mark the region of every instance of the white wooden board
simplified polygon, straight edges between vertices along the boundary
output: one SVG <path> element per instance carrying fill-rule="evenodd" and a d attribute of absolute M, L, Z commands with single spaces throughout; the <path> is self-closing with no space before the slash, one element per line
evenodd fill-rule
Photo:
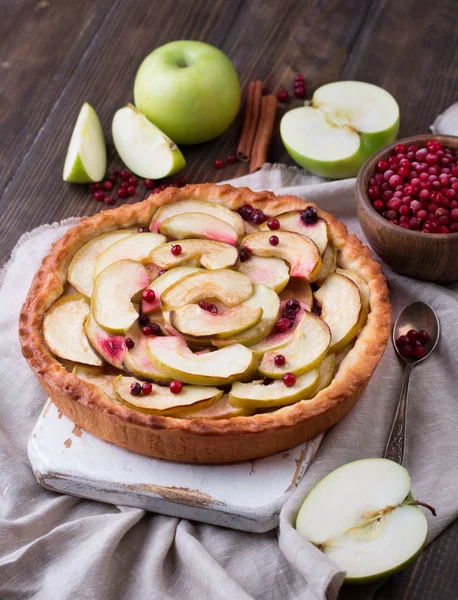
<path fill-rule="evenodd" d="M 314 456 L 321 440 L 320 436 L 291 450 L 267 458 L 226 465 L 202 465 L 178 463 L 142 456 L 107 443 L 82 430 L 59 412 L 52 402 L 48 401 L 31 435 L 28 446 L 28 455 L 37 480 L 44 487 L 54 491 L 115 504 L 138 507 L 148 511 L 200 521 L 231 528 L 255 532 L 265 532 L 278 526 L 280 509 L 301 479 Z"/>

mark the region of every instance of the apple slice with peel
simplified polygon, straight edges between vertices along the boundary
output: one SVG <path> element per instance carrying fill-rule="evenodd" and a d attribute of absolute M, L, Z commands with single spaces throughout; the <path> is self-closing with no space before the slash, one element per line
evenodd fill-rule
<path fill-rule="evenodd" d="M 216 203 L 203 200 L 186 199 L 169 204 L 160 207 L 154 215 L 149 229 L 154 232 L 159 231 L 161 225 L 165 220 L 177 215 L 184 213 L 198 213 L 206 216 L 209 215 L 224 221 L 234 229 L 239 237 L 243 236 L 245 232 L 244 222 L 242 218 L 238 213 Z"/>
<path fill-rule="evenodd" d="M 63 180 L 72 183 L 88 183 L 101 181 L 105 175 L 107 158 L 106 149 L 102 128 L 98 117 L 94 109 L 86 102 L 82 107 L 73 130 L 65 161 L 63 172 Z"/>
<path fill-rule="evenodd" d="M 218 313 L 214 314 L 208 311 L 204 310 L 197 304 L 189 304 L 179 309 L 171 311 L 169 317 L 171 326 L 184 335 L 194 337 L 204 337 L 209 338 L 216 337 L 225 339 L 241 332 L 257 324 L 261 319 L 263 312 L 262 308 L 258 306 L 248 305 L 244 303 L 230 309 L 224 313 Z"/>
<path fill-rule="evenodd" d="M 252 296 L 253 292 L 253 287 L 247 277 L 241 273 L 227 269 L 220 269 L 211 271 L 200 270 L 190 274 L 173 284 L 162 294 L 161 299 L 164 310 L 178 309 L 186 305 L 196 303 L 201 300 L 211 298 L 216 298 L 228 306 L 232 307 L 240 304 Z"/>
<path fill-rule="evenodd" d="M 281 301 L 286 301 L 290 299 L 295 299 L 307 306 L 308 311 L 312 308 L 313 302 L 313 293 L 310 284 L 306 281 L 302 279 L 295 278 L 291 278 L 286 287 L 281 293 L 280 296 Z"/>
<path fill-rule="evenodd" d="M 355 176 L 363 163 L 378 149 L 396 139 L 399 127 L 399 107 L 394 98 L 385 90 L 372 84 L 355 81 L 339 81 L 324 85 L 316 90 L 310 105 L 294 109 L 286 113 L 281 120 L 280 131 L 283 142 L 290 156 L 300 165 L 313 173 L 330 178 L 343 178 Z"/>
<path fill-rule="evenodd" d="M 197 385 L 226 385 L 254 370 L 255 362 L 252 352 L 244 346 L 239 344 L 234 344 L 216 351 L 202 354 L 195 354 L 188 348 L 184 339 L 176 337 L 156 337 L 147 339 L 147 351 L 151 360 L 155 366 L 166 374 L 185 383 Z"/>
<path fill-rule="evenodd" d="M 357 285 L 349 278 L 337 273 L 332 273 L 327 278 L 324 284 L 315 292 L 315 297 L 321 305 L 322 310 L 321 317 L 328 325 L 331 331 L 332 337 L 330 352 L 335 352 L 341 349 L 351 341 L 357 334 L 366 320 L 367 312 L 363 306 L 361 295 Z"/>
<path fill-rule="evenodd" d="M 112 263 L 100 273 L 95 281 L 92 299 L 92 313 L 98 325 L 110 333 L 124 334 L 131 328 L 138 316 L 138 312 L 132 303 L 132 299 L 136 296 L 150 284 L 151 280 L 144 266 L 138 262 L 127 259 Z"/>
<path fill-rule="evenodd" d="M 314 223 L 308 223 L 301 219 L 302 211 L 292 211 L 290 212 L 281 214 L 274 217 L 280 222 L 280 230 L 283 230 L 298 233 L 306 236 L 314 241 L 318 248 L 322 255 L 328 242 L 327 229 L 327 225 L 325 220 L 318 217 Z M 259 226 L 259 229 L 263 231 L 270 231 L 266 222 Z"/>
<path fill-rule="evenodd" d="M 106 267 L 115 262 L 125 259 L 129 259 L 146 264 L 149 260 L 150 252 L 155 248 L 163 244 L 167 241 L 164 235 L 152 233 L 134 233 L 134 234 L 117 241 L 100 254 L 95 264 L 94 271 L 94 278 L 98 276 Z"/>
<path fill-rule="evenodd" d="M 294 386 L 288 387 L 280 380 L 276 380 L 266 385 L 264 384 L 264 380 L 255 381 L 248 383 L 243 383 L 237 382 L 233 384 L 229 396 L 230 402 L 233 406 L 248 409 L 256 410 L 264 408 L 287 406 L 309 397 L 315 393 L 319 379 L 319 369 L 314 369 L 305 374 L 298 377 Z"/>
<path fill-rule="evenodd" d="M 124 358 L 123 364 L 123 368 L 130 374 L 141 379 L 162 384 L 169 384 L 172 379 L 166 375 L 152 363 L 147 352 L 146 345 L 148 337 L 140 334 L 136 339 L 134 348 L 129 349 Z"/>
<path fill-rule="evenodd" d="M 238 270 L 242 273 L 247 276 L 250 281 L 254 284 L 263 284 L 274 290 L 278 294 L 283 290 L 290 280 L 289 273 L 289 268 L 285 261 L 279 258 L 271 257 L 249 256 L 247 260 L 239 264 Z"/>
<path fill-rule="evenodd" d="M 198 408 L 204 408 L 217 401 L 223 394 L 223 392 L 214 387 L 183 386 L 182 390 L 180 394 L 173 394 L 168 387 L 160 386 L 152 383 L 152 392 L 147 395 L 141 394 L 137 396 L 131 393 L 131 385 L 137 383 L 141 385 L 143 383 L 132 377 L 127 377 L 120 375 L 113 380 L 113 389 L 116 396 L 121 402 L 130 408 L 148 413 L 170 416 L 182 415 Z"/>
<path fill-rule="evenodd" d="M 93 288 L 95 263 L 102 252 L 103 252 L 110 246 L 120 240 L 135 233 L 136 229 L 130 228 L 115 231 L 98 236 L 87 243 L 77 251 L 70 264 L 68 270 L 68 280 L 73 286 L 77 290 L 88 298 L 92 297 Z"/>
<path fill-rule="evenodd" d="M 345 276 L 353 281 L 358 287 L 361 294 L 361 298 L 364 310 L 368 310 L 370 306 L 370 294 L 368 284 L 357 274 L 352 271 L 344 269 L 337 268 L 335 273 Z"/>
<path fill-rule="evenodd" d="M 331 333 L 329 328 L 324 321 L 309 311 L 305 311 L 303 316 L 294 333 L 290 341 L 278 350 L 271 350 L 265 353 L 263 358 L 259 367 L 259 371 L 263 376 L 276 379 L 281 377 L 287 373 L 292 373 L 296 375 L 301 375 L 317 367 L 323 359 L 329 348 L 331 340 Z M 275 363 L 275 355 L 282 354 L 286 360 L 284 366 L 277 366 Z"/>
<path fill-rule="evenodd" d="M 171 175 L 181 170 L 186 165 L 185 160 L 177 145 L 130 103 L 129 105 L 120 109 L 115 113 L 112 124 L 113 141 L 117 151 L 123 162 L 132 172 L 141 177 L 152 179 L 160 179 Z"/>
<path fill-rule="evenodd" d="M 244 310 L 255 308 L 262 308 L 262 318 L 257 324 L 227 339 L 222 340 L 216 339 L 212 340 L 212 344 L 217 347 L 223 347 L 230 344 L 237 343 L 243 344 L 249 346 L 262 340 L 269 335 L 278 320 L 280 307 L 280 301 L 276 293 L 268 287 L 262 284 L 254 285 L 254 292 L 251 297 L 239 306 Z"/>
<path fill-rule="evenodd" d="M 196 239 L 189 239 L 185 240 L 180 240 L 181 253 L 177 255 L 172 254 L 171 249 L 178 243 L 174 242 L 170 242 L 159 247 L 153 250 L 150 255 L 150 261 L 164 269 L 170 269 L 185 264 L 192 266 L 197 266 L 200 264 L 207 269 L 211 270 L 216 269 L 220 269 L 234 266 L 238 258 L 238 250 L 233 246 L 210 240 Z"/>
<path fill-rule="evenodd" d="M 185 414 L 183 418 L 191 419 L 192 418 L 215 419 L 219 420 L 222 419 L 227 419 L 239 416 L 247 416 L 251 415 L 253 411 L 248 410 L 232 406 L 229 401 L 229 394 L 224 394 L 220 399 L 208 407 Z"/>
<path fill-rule="evenodd" d="M 164 220 L 159 227 L 159 232 L 171 238 L 178 239 L 200 238 L 217 241 L 235 246 L 238 241 L 238 235 L 235 229 L 225 221 L 211 215 L 205 215 L 201 213 L 194 213 L 190 212 L 176 214 Z"/>
<path fill-rule="evenodd" d="M 67 296 L 62 296 L 56 300 L 46 312 L 43 319 L 43 335 L 48 348 L 57 356 L 63 359 L 90 365 L 101 366 L 103 362 L 92 349 L 84 332 L 84 323 L 90 311 L 90 305 L 87 299 L 80 293 Z"/>
<path fill-rule="evenodd" d="M 300 303 L 300 308 L 292 325 L 293 326 L 283 332 L 278 332 L 274 330 L 266 337 L 257 343 L 250 346 L 250 350 L 254 352 L 256 356 L 259 360 L 263 357 L 264 353 L 273 350 L 280 348 L 288 343 L 292 339 L 294 332 L 301 321 L 305 312 L 309 307 L 301 302 Z M 280 302 L 280 314 L 282 313 L 286 304 L 286 300 Z"/>
<path fill-rule="evenodd" d="M 345 464 L 324 477 L 307 496 L 297 516 L 296 530 L 346 572 L 345 583 L 366 583 L 392 574 L 405 566 L 419 554 L 426 541 L 428 526 L 426 518 L 417 505 L 422 504 L 411 499 L 411 479 L 405 468 L 391 460 L 378 458 L 368 458 Z M 434 508 L 424 505 L 434 513 Z"/>
<path fill-rule="evenodd" d="M 308 238 L 299 234 L 280 230 L 274 233 L 280 242 L 276 245 L 272 245 L 269 241 L 273 232 L 259 232 L 246 236 L 242 242 L 242 248 L 250 254 L 258 256 L 277 257 L 287 261 L 290 265 L 290 276 L 305 279 L 310 282 L 314 281 L 318 275 L 321 265 L 321 257 L 318 248 L 314 242 Z"/>
<path fill-rule="evenodd" d="M 199 271 L 199 268 L 183 266 L 171 270 L 164 273 L 151 283 L 148 289 L 152 289 L 155 293 L 155 300 L 152 302 L 142 301 L 142 312 L 148 314 L 157 311 L 161 308 L 161 294 L 172 285 L 190 274 Z"/>
<path fill-rule="evenodd" d="M 322 263 L 321 267 L 320 272 L 316 280 L 317 285 L 322 285 L 325 281 L 329 274 L 334 272 L 336 269 L 337 256 L 337 252 L 336 248 L 332 244 L 328 244 L 323 254 L 322 259 Z"/>
<path fill-rule="evenodd" d="M 123 362 L 128 353 L 128 349 L 125 341 L 125 337 L 108 333 L 98 325 L 91 311 L 87 317 L 84 324 L 84 331 L 92 347 L 98 355 L 110 364 L 119 369 L 123 369 Z M 131 331 L 127 337 L 132 337 Z M 135 337 L 138 337 L 138 330 Z"/>
<path fill-rule="evenodd" d="M 324 389 L 330 385 L 333 379 L 335 371 L 335 367 L 336 361 L 335 354 L 327 354 L 321 362 L 318 369 L 319 371 L 319 377 L 316 392 L 320 391 Z"/>
<path fill-rule="evenodd" d="M 114 393 L 112 384 L 115 377 L 115 375 L 107 374 L 103 373 L 102 368 L 92 366 L 74 365 L 73 373 L 76 377 L 96 386 L 104 393 L 108 401 L 115 404 L 120 404 Z"/>

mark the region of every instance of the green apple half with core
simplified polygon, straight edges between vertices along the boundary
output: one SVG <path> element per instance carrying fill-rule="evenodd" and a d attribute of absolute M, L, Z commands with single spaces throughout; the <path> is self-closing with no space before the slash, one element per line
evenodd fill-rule
<path fill-rule="evenodd" d="M 64 165 L 63 174 L 63 180 L 72 183 L 88 183 L 101 181 L 105 175 L 107 158 L 106 149 L 102 128 L 98 117 L 94 109 L 86 102 L 81 109 L 73 130 Z"/>
<path fill-rule="evenodd" d="M 134 86 L 134 99 L 136 107 L 178 144 L 195 144 L 205 142 L 218 136 L 226 130 L 238 113 L 240 102 L 240 88 L 237 73 L 229 58 L 219 49 L 211 45 L 197 41 L 181 40 L 166 44 L 156 49 L 144 59 L 137 73 Z"/>
<path fill-rule="evenodd" d="M 389 575 L 404 567 L 419 554 L 426 541 L 428 526 L 424 513 L 415 505 L 420 504 L 430 509 L 435 514 L 434 509 L 410 498 L 411 479 L 404 467 L 388 459 L 370 458 L 345 464 L 329 474 L 316 485 L 306 498 L 297 516 L 296 530 L 315 545 L 346 572 L 345 581 L 349 583 L 366 583 Z"/>
<path fill-rule="evenodd" d="M 330 178 L 354 177 L 365 160 L 381 147 L 395 141 L 399 127 L 399 108 L 397 102 L 386 90 L 371 84 L 355 81 L 339 81 L 322 86 L 316 90 L 310 105 L 291 110 L 283 116 L 280 127 L 281 137 L 290 156 L 300 165 L 315 174 Z"/>

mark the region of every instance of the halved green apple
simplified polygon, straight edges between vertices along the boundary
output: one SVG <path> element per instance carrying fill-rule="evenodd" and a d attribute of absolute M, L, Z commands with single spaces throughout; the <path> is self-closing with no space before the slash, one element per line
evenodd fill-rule
<path fill-rule="evenodd" d="M 336 269 L 337 256 L 337 252 L 336 248 L 332 244 L 328 244 L 323 254 L 322 259 L 322 264 L 319 275 L 316 280 L 317 285 L 322 285 L 325 281 L 329 274 L 334 272 Z"/>
<path fill-rule="evenodd" d="M 324 321 L 309 311 L 305 311 L 303 316 L 294 333 L 290 341 L 285 345 L 279 351 L 273 350 L 266 352 L 259 367 L 259 371 L 263 376 L 271 378 L 280 378 L 287 373 L 293 373 L 297 375 L 301 375 L 317 367 L 323 359 L 329 348 L 331 340 L 331 333 L 329 328 Z M 275 364 L 275 356 L 280 353 L 285 357 L 286 361 L 282 367 Z"/>
<path fill-rule="evenodd" d="M 337 268 L 335 272 L 342 275 L 352 280 L 358 287 L 361 294 L 361 298 L 364 309 L 368 310 L 370 306 L 370 294 L 368 284 L 357 274 L 352 271 L 344 269 Z"/>
<path fill-rule="evenodd" d="M 271 245 L 269 240 L 273 232 L 262 231 L 246 236 L 242 242 L 242 248 L 249 253 L 257 256 L 268 257 L 272 256 L 286 260 L 290 265 L 290 276 L 305 279 L 310 282 L 314 281 L 318 275 L 321 265 L 321 257 L 317 245 L 310 239 L 297 233 L 285 231 L 276 231 L 275 234 L 279 240 L 278 245 Z"/>
<path fill-rule="evenodd" d="M 67 296 L 62 296 L 56 300 L 46 312 L 43 318 L 43 335 L 48 348 L 56 355 L 63 359 L 95 366 L 101 366 L 103 362 L 92 349 L 84 332 L 84 323 L 90 311 L 90 305 L 87 299 L 79 293 Z"/>
<path fill-rule="evenodd" d="M 286 301 L 290 299 L 295 299 L 307 306 L 308 311 L 312 308 L 313 302 L 313 293 L 310 284 L 306 281 L 302 279 L 295 278 L 291 278 L 284 290 L 281 292 L 280 297 L 281 301 Z"/>
<path fill-rule="evenodd" d="M 236 264 L 238 257 L 238 250 L 233 246 L 210 240 L 196 239 L 188 239 L 186 240 L 180 240 L 181 253 L 176 256 L 172 254 L 171 250 L 172 246 L 176 245 L 176 242 L 170 242 L 159 247 L 153 250 L 150 255 L 150 260 L 157 265 L 164 269 L 170 269 L 185 264 L 192 266 L 197 266 L 200 264 L 207 269 L 211 270 L 231 267 Z"/>
<path fill-rule="evenodd" d="M 96 386 L 102 391 L 110 402 L 116 404 L 120 404 L 114 393 L 112 384 L 115 377 L 115 375 L 103 373 L 102 367 L 75 365 L 75 366 L 72 372 L 76 377 Z"/>
<path fill-rule="evenodd" d="M 235 344 L 216 351 L 202 354 L 195 354 L 188 348 L 184 339 L 176 337 L 156 337 L 147 339 L 147 351 L 152 362 L 159 369 L 171 377 L 186 383 L 197 385 L 224 385 L 232 383 L 235 379 L 239 379 L 254 369 L 255 363 L 253 353 L 243 345 Z"/>
<path fill-rule="evenodd" d="M 117 151 L 124 164 L 138 176 L 151 179 L 160 179 L 180 171 L 186 164 L 183 155 L 175 143 L 133 106 L 129 105 L 120 109 L 115 113 L 112 124 L 113 141 Z"/>
<path fill-rule="evenodd" d="M 77 251 L 69 266 L 67 278 L 70 283 L 81 293 L 90 298 L 93 292 L 94 270 L 97 259 L 109 246 L 126 237 L 131 235 L 136 232 L 136 229 L 131 228 L 129 229 L 118 230 L 104 234 L 93 239 L 87 243 Z"/>
<path fill-rule="evenodd" d="M 164 235 L 153 233 L 135 233 L 118 241 L 113 244 L 100 254 L 95 264 L 94 271 L 94 278 L 108 266 L 113 263 L 125 259 L 130 259 L 144 264 L 149 262 L 149 255 L 153 249 L 163 244 L 167 241 Z"/>
<path fill-rule="evenodd" d="M 171 238 L 178 239 L 184 239 L 197 238 L 217 241 L 235 246 L 239 237 L 232 225 L 219 218 L 201 213 L 194 213 L 190 212 L 176 214 L 164 220 L 159 227 L 159 232 Z"/>
<path fill-rule="evenodd" d="M 252 414 L 252 411 L 232 406 L 229 401 L 229 394 L 224 394 L 220 399 L 208 407 L 188 413 L 181 416 L 188 419 L 196 418 L 213 419 L 227 419 L 239 416 L 248 416 Z"/>
<path fill-rule="evenodd" d="M 217 347 L 222 347 L 234 343 L 240 343 L 249 346 L 262 340 L 271 333 L 279 317 L 280 305 L 280 301 L 276 293 L 268 287 L 262 284 L 254 285 L 254 294 L 240 306 L 244 310 L 249 309 L 253 307 L 262 309 L 262 318 L 258 323 L 236 335 L 231 336 L 229 339 L 222 340 L 216 339 L 212 340 L 212 344 Z"/>
<path fill-rule="evenodd" d="M 289 273 L 289 268 L 285 261 L 279 258 L 271 257 L 250 256 L 246 261 L 239 263 L 238 270 L 246 276 L 254 284 L 263 284 L 274 290 L 278 294 L 283 290 L 290 280 Z"/>
<path fill-rule="evenodd" d="M 163 222 L 173 216 L 184 213 L 199 213 L 205 215 L 209 215 L 224 221 L 236 230 L 238 236 L 243 236 L 245 231 L 244 225 L 244 221 L 238 213 L 216 203 L 202 200 L 187 199 L 160 207 L 154 215 L 150 227 L 150 231 L 157 232 Z"/>
<path fill-rule="evenodd" d="M 94 289 L 92 297 L 92 313 L 98 325 L 110 333 L 123 334 L 129 330 L 138 317 L 138 312 L 132 303 L 132 299 L 137 300 L 138 294 L 150 284 L 151 280 L 143 264 L 125 258 L 110 265 L 101 272 L 95 280 Z"/>
<path fill-rule="evenodd" d="M 165 416 L 175 416 L 182 415 L 190 411 L 205 407 L 217 401 L 223 394 L 223 392 L 214 387 L 183 386 L 182 390 L 180 394 L 173 394 L 168 387 L 160 386 L 152 383 L 152 392 L 147 395 L 141 394 L 137 396 L 131 393 L 131 385 L 137 383 L 142 384 L 142 382 L 132 377 L 127 377 L 120 375 L 113 380 L 113 390 L 119 400 L 128 407 L 145 412 L 155 414 L 161 414 Z"/>
<path fill-rule="evenodd" d="M 358 286 L 349 278 L 337 273 L 332 273 L 327 278 L 324 284 L 314 293 L 315 297 L 320 303 L 322 308 L 321 317 L 327 324 L 331 331 L 332 336 L 331 345 L 329 349 L 330 352 L 335 352 L 341 349 L 355 337 L 363 325 L 368 312 L 364 309 L 360 292 Z"/>
<path fill-rule="evenodd" d="M 227 269 L 219 269 L 211 271 L 201 270 L 190 274 L 179 280 L 173 284 L 162 294 L 161 299 L 164 310 L 178 309 L 186 305 L 196 303 L 201 300 L 211 298 L 216 298 L 230 307 L 236 306 L 243 302 L 252 296 L 253 292 L 253 287 L 247 277 L 241 273 Z"/>
<path fill-rule="evenodd" d="M 155 300 L 152 302 L 142 301 L 142 312 L 148 314 L 159 310 L 161 306 L 161 294 L 172 285 L 190 274 L 199 271 L 199 268 L 183 266 L 182 267 L 178 267 L 166 272 L 161 275 L 150 284 L 149 289 L 152 289 L 155 293 Z"/>
<path fill-rule="evenodd" d="M 302 211 L 292 211 L 287 213 L 283 213 L 274 217 L 280 222 L 280 231 L 286 231 L 295 232 L 308 237 L 314 241 L 322 255 L 326 247 L 328 241 L 327 230 L 327 225 L 325 220 L 318 217 L 314 223 L 305 223 L 301 217 Z M 266 222 L 259 226 L 259 229 L 263 231 L 270 231 Z"/>
<path fill-rule="evenodd" d="M 98 355 L 102 357 L 107 362 L 117 368 L 122 369 L 123 362 L 128 353 L 128 349 L 125 341 L 125 337 L 108 333 L 98 325 L 91 311 L 87 317 L 84 324 L 84 331 L 92 347 Z M 128 337 L 132 337 L 130 331 Z M 135 337 L 135 340 L 138 336 L 138 331 Z"/>

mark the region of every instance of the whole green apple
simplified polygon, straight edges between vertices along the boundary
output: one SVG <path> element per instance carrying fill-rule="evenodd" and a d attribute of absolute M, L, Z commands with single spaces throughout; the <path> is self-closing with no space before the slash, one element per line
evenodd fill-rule
<path fill-rule="evenodd" d="M 225 131 L 238 113 L 240 102 L 240 88 L 237 73 L 229 58 L 216 47 L 202 42 L 182 40 L 169 43 L 156 49 L 144 59 L 137 73 L 134 86 L 134 103 L 139 110 L 177 144 L 196 144 L 215 138 Z"/>

